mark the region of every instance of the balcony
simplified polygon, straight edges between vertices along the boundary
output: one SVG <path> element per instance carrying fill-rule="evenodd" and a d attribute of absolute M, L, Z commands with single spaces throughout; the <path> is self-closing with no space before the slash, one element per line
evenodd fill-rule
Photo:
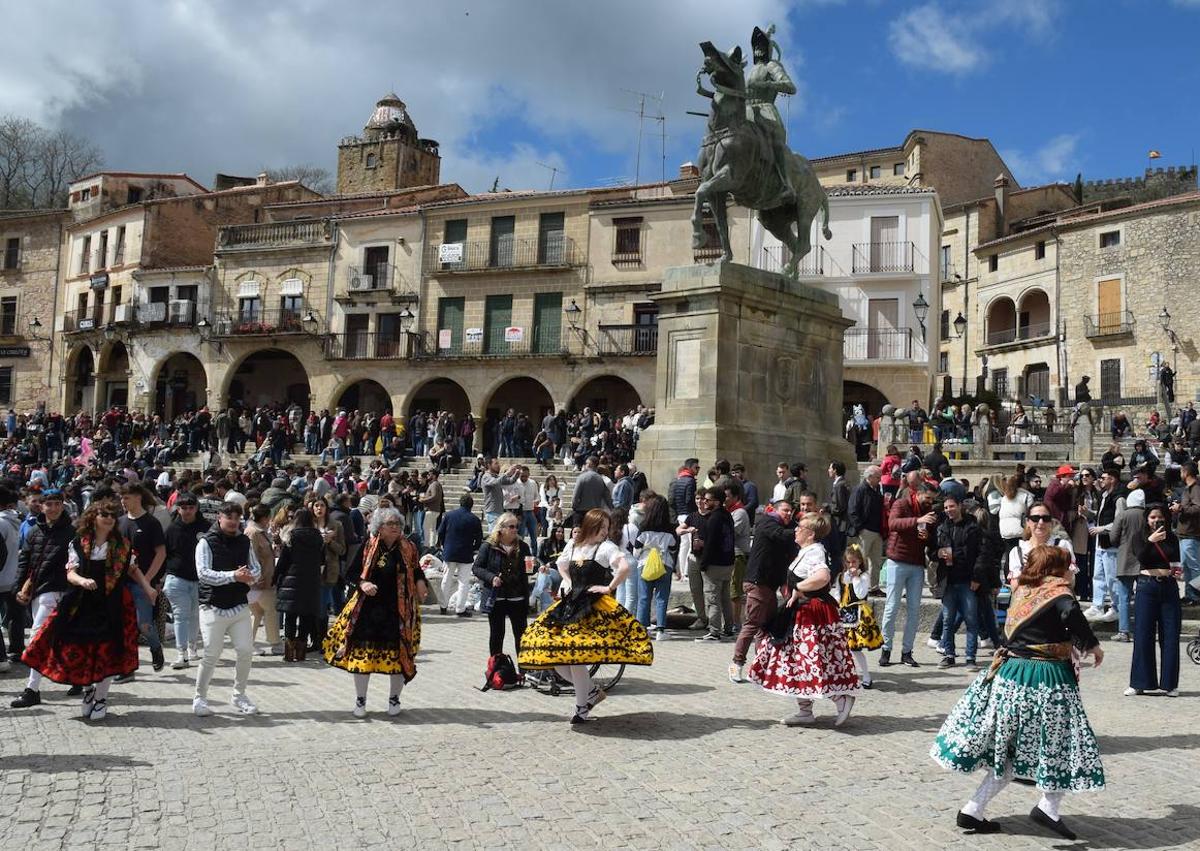
<path fill-rule="evenodd" d="M 597 329 L 596 339 L 597 353 L 603 356 L 657 355 L 658 347 L 658 325 L 618 324 L 601 325 Z"/>
<path fill-rule="evenodd" d="M 311 310 L 293 310 L 275 308 L 243 311 L 218 311 L 214 319 L 212 337 L 297 335 L 306 334 L 312 336 L 320 333 L 324 326 L 323 320 Z"/>
<path fill-rule="evenodd" d="M 75 333 L 99 330 L 105 324 L 103 315 L 97 316 L 94 310 L 82 311 L 66 311 L 62 316 L 62 332 L 67 333 Z"/>
<path fill-rule="evenodd" d="M 1051 322 L 1038 322 L 1016 328 L 1009 328 L 997 330 L 989 330 L 986 336 L 986 346 L 997 346 L 1038 339 L 1050 336 L 1052 329 Z"/>
<path fill-rule="evenodd" d="M 524 239 L 480 240 L 429 246 L 426 251 L 424 267 L 426 277 L 455 274 L 473 274 L 497 271 L 530 270 L 552 271 L 584 266 L 585 258 L 572 239 L 560 234 L 548 239 L 528 238 Z"/>
<path fill-rule="evenodd" d="M 1092 315 L 1083 316 L 1086 337 L 1091 339 L 1129 335 L 1134 332 L 1135 324 L 1135 317 L 1130 310 Z"/>
<path fill-rule="evenodd" d="M 411 332 L 402 332 L 398 335 L 364 331 L 331 334 L 326 338 L 325 355 L 328 360 L 408 359 L 417 356 L 421 348 L 421 336 Z"/>
<path fill-rule="evenodd" d="M 181 327 L 194 327 L 198 319 L 198 304 L 193 300 L 172 300 L 168 302 L 143 303 L 136 305 L 136 324 L 140 327 L 146 329 Z"/>
<path fill-rule="evenodd" d="M 447 347 L 439 347 L 437 337 L 428 333 L 421 334 L 415 342 L 412 357 L 426 359 L 489 359 L 493 358 L 561 356 L 566 348 L 566 337 L 561 329 L 550 329 L 544 334 L 523 334 L 520 340 L 505 341 L 502 337 L 489 339 L 485 333 L 482 339 L 463 340 L 461 334 Z"/>
<path fill-rule="evenodd" d="M 903 242 L 883 242 L 857 243 L 853 244 L 852 272 L 856 274 L 863 273 L 896 273 L 903 272 L 910 273 L 914 271 L 914 244 L 910 241 Z"/>
<path fill-rule="evenodd" d="M 324 245 L 329 242 L 330 234 L 328 223 L 324 220 L 295 221 L 227 226 L 219 229 L 217 243 L 218 251 L 315 246 Z"/>
<path fill-rule="evenodd" d="M 814 246 L 806 256 L 801 259 L 798 268 L 798 276 L 803 277 L 822 276 L 826 274 L 826 269 L 828 265 L 825 249 L 819 246 Z M 761 268 L 766 271 L 782 274 L 787 263 L 784 248 L 780 246 L 769 246 L 762 249 Z"/>
<path fill-rule="evenodd" d="M 844 344 L 844 360 L 893 361 L 904 361 L 912 359 L 912 329 L 905 329 L 850 328 L 845 331 Z"/>
<path fill-rule="evenodd" d="M 402 273 L 392 263 L 380 263 L 362 267 L 350 267 L 347 271 L 345 292 L 336 294 L 335 298 L 340 301 L 371 301 L 373 297 L 383 298 L 389 297 L 396 301 L 415 301 L 419 297 L 412 286 L 404 280 Z"/>

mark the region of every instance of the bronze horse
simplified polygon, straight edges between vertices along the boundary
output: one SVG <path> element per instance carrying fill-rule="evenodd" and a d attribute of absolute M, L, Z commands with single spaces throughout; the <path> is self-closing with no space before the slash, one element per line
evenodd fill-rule
<path fill-rule="evenodd" d="M 705 205 L 712 211 L 725 260 L 732 261 L 726 209 L 727 195 L 732 195 L 736 203 L 757 211 L 761 224 L 787 247 L 790 255 L 784 274 L 796 278 L 800 261 L 811 251 L 810 229 L 818 210 L 823 213 L 823 236 L 830 240 L 828 199 L 807 158 L 787 150 L 788 160 L 777 168 L 773 160 L 773 147 L 766 131 L 748 119 L 744 64 L 740 46 L 727 55 L 706 41 L 700 45 L 706 59 L 697 77 L 697 92 L 713 101 L 707 129 L 698 157 L 701 181 L 696 191 L 692 220 L 694 248 L 703 248 L 707 241 L 702 218 Z M 701 82 L 701 75 L 708 74 L 714 90 L 706 90 Z M 786 186 L 780 181 L 786 175 Z"/>

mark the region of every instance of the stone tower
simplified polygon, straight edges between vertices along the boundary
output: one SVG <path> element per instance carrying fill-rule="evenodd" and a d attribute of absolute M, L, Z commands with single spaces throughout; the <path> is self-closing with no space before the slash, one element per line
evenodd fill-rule
<path fill-rule="evenodd" d="M 420 138 L 404 103 L 393 93 L 378 101 L 362 135 L 343 138 L 339 144 L 338 161 L 337 193 L 345 194 L 393 190 L 416 186 L 438 184 L 440 179 L 440 158 L 437 141 Z"/>

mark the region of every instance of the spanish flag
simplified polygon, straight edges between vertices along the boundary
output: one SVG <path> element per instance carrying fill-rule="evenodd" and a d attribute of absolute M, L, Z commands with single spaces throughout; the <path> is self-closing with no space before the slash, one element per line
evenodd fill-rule
<path fill-rule="evenodd" d="M 1161 157 L 1161 153 L 1156 150 L 1150 150 L 1148 154 L 1148 159 L 1156 159 Z"/>

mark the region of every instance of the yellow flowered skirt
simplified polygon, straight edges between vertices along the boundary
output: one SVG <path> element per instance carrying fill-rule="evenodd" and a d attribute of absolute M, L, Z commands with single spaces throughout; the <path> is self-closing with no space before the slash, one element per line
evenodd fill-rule
<path fill-rule="evenodd" d="M 372 635 L 366 638 L 356 638 L 355 632 L 367 632 L 361 629 L 354 631 L 353 614 L 358 592 L 354 593 L 329 627 L 323 646 L 323 655 L 329 665 L 354 673 L 404 674 L 408 680 L 415 676 L 415 656 L 420 651 L 421 625 L 419 608 L 415 613 L 415 625 L 410 636 L 404 636 L 403 631 L 398 630 L 395 640 L 378 640 L 378 636 Z M 346 652 L 339 659 L 336 654 L 345 641 Z"/>
<path fill-rule="evenodd" d="M 609 594 L 599 597 L 593 604 L 591 612 L 574 623 L 561 624 L 550 617 L 559 602 L 552 606 L 527 628 L 522 638 L 517 662 L 522 669 L 548 669 L 557 666 L 607 664 L 650 665 L 653 660 L 652 644 L 645 628 Z"/>

